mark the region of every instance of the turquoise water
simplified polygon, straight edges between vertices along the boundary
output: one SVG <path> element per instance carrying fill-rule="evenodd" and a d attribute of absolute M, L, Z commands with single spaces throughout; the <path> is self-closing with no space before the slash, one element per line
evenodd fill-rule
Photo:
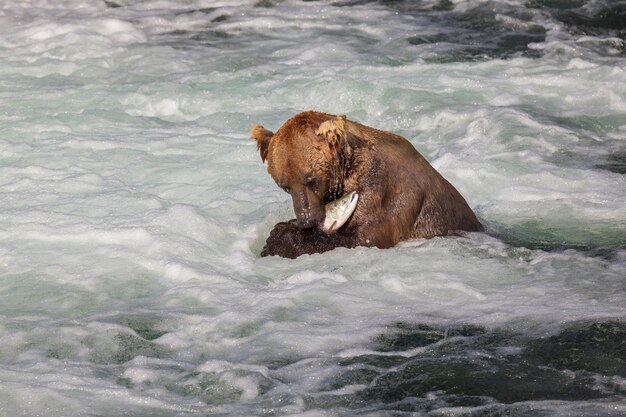
<path fill-rule="evenodd" d="M 583 1 L 481 2 L 457 1 L 113 1 L 103 2 L 38 0 L 0 4 L 0 383 L 0 416 L 409 416 L 625 416 L 626 256 L 626 55 L 623 2 Z M 258 257 L 273 224 L 293 217 L 290 199 L 271 181 L 247 132 L 257 122 L 275 131 L 289 116 L 307 109 L 326 111 L 405 136 L 463 194 L 487 228 L 487 233 L 404 243 L 394 249 L 342 249 L 292 260 Z"/>

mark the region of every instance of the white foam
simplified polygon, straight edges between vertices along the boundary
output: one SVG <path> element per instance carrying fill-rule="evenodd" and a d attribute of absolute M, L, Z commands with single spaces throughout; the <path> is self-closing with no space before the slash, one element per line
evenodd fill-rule
<path fill-rule="evenodd" d="M 337 7 L 326 2 L 275 1 L 273 8 L 255 7 L 256 1 L 114 1 L 124 7 L 107 7 L 104 2 L 34 0 L 0 5 L 0 234 L 0 412 L 11 416 L 224 414 L 335 415 L 337 410 L 309 410 L 306 400 L 324 395 L 351 396 L 365 387 L 359 383 L 332 390 L 327 386 L 343 369 L 337 361 L 367 355 L 415 357 L 427 348 L 379 353 L 372 342 L 399 323 L 427 324 L 440 328 L 465 324 L 516 331 L 533 336 L 551 334 L 570 321 L 624 317 L 624 249 L 626 189 L 619 165 L 626 132 L 626 72 L 621 58 L 606 49 L 621 47 L 617 39 L 571 38 L 559 24 L 550 22 L 546 41 L 531 46 L 546 52 L 545 57 L 453 63 L 424 63 L 425 54 L 447 46 L 432 43 L 423 50 L 405 40 L 414 34 L 449 30 L 380 4 Z M 246 132 L 255 122 L 275 131 L 290 115 L 309 108 L 345 114 L 352 119 L 406 136 L 466 198 L 490 230 L 503 230 L 502 239 L 484 234 L 406 242 L 390 250 L 371 248 L 341 249 L 296 260 L 257 257 L 273 224 L 293 217 L 290 199 L 275 186 Z M 507 16 L 499 7 L 497 21 L 514 31 L 526 28 L 546 17 L 534 10 L 527 21 Z M 544 240 L 569 247 L 591 247 L 604 257 L 573 249 L 557 251 L 526 249 Z M 579 412 L 585 406 L 543 402 L 537 407 Z M 454 1 L 458 13 L 475 5 Z M 610 407 L 587 401 L 591 411 Z M 511 236 L 521 242 L 515 247 L 505 241 Z M 224 38 L 202 40 L 208 32 Z"/>

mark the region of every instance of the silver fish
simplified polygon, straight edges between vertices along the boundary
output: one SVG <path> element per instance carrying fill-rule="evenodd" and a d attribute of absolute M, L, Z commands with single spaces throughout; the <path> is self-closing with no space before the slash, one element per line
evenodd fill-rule
<path fill-rule="evenodd" d="M 351 216 L 355 210 L 358 199 L 358 195 L 355 190 L 339 198 L 325 205 L 326 216 L 322 226 L 322 230 L 327 233 L 332 233 L 339 229 Z"/>

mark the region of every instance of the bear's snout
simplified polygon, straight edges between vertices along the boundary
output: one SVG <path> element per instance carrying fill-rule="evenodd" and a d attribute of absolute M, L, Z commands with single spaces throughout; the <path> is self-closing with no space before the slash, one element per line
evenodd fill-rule
<path fill-rule="evenodd" d="M 297 219 L 297 226 L 302 229 L 309 229 L 314 227 L 320 222 L 317 222 L 311 218 L 306 218 L 308 219 Z"/>
<path fill-rule="evenodd" d="M 296 216 L 296 223 L 299 228 L 306 229 L 315 227 L 323 223 L 325 216 L 325 212 L 324 205 L 314 193 L 307 189 L 301 190 L 294 190 L 291 194 L 294 208 L 294 212 Z"/>

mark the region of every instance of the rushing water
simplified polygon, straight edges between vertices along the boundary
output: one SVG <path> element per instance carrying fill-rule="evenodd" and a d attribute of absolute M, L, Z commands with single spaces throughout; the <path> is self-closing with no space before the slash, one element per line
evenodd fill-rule
<path fill-rule="evenodd" d="M 626 2 L 592 0 L 472 1 L 468 0 L 376 1 L 29 0 L 0 2 L 0 416 L 513 416 L 625 416 L 626 404 Z M 487 233 L 409 242 L 392 249 L 342 249 L 292 260 L 257 256 L 273 224 L 293 217 L 289 197 L 273 183 L 246 131 L 256 122 L 274 130 L 291 115 L 309 109 L 346 114 L 353 120 L 406 136 L 462 193 L 487 227 Z"/>

